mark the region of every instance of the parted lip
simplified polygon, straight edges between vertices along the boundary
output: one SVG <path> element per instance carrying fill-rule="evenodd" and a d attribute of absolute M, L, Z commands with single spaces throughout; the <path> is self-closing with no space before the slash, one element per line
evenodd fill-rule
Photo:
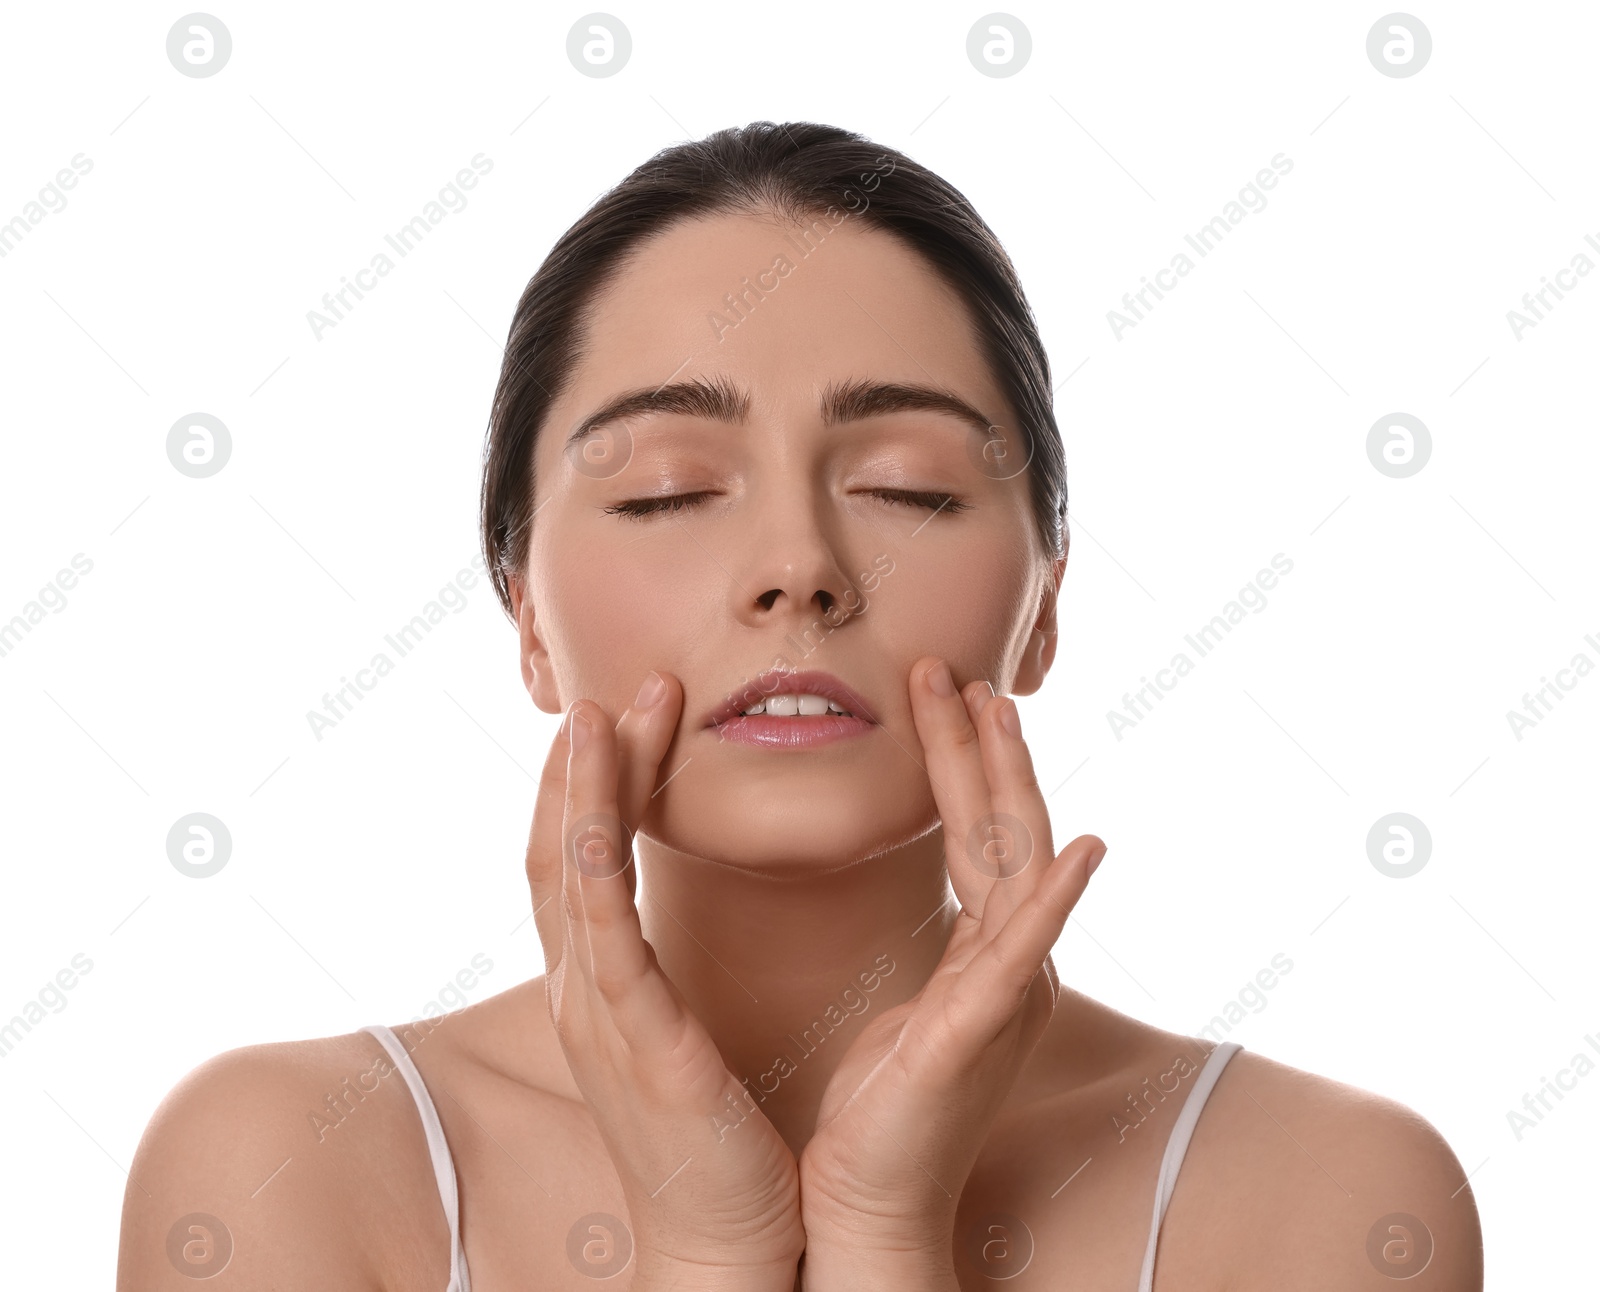
<path fill-rule="evenodd" d="M 774 694 L 785 693 L 817 695 L 833 701 L 857 717 L 873 723 L 878 721 L 863 697 L 832 674 L 813 670 L 795 671 L 771 669 L 759 673 L 708 714 L 704 726 L 715 727 L 740 716 L 745 709 Z"/>

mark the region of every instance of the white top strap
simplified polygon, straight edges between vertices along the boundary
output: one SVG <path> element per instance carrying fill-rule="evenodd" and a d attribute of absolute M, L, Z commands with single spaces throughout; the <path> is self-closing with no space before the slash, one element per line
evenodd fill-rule
<path fill-rule="evenodd" d="M 1210 1093 L 1226 1064 L 1241 1047 L 1238 1042 L 1224 1041 L 1216 1045 L 1202 1067 L 1172 1129 L 1159 1171 L 1152 1222 L 1138 1288 L 1139 1292 L 1153 1292 L 1154 1267 L 1160 1228 L 1193 1132 Z"/>
<path fill-rule="evenodd" d="M 450 1255 L 452 1276 L 445 1292 L 471 1292 L 464 1251 L 461 1245 L 457 1183 L 452 1157 L 435 1107 L 420 1073 L 400 1040 L 387 1025 L 364 1025 L 360 1030 L 370 1033 L 383 1045 L 406 1082 L 419 1111 L 441 1200 L 450 1232 Z"/>

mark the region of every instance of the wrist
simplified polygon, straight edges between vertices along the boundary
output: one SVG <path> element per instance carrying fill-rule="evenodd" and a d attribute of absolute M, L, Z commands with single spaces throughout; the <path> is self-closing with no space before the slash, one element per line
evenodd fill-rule
<path fill-rule="evenodd" d="M 809 1242 L 799 1269 L 798 1292 L 960 1292 L 950 1244 L 932 1244 L 918 1248 L 876 1248 L 858 1245 L 847 1246 Z"/>
<path fill-rule="evenodd" d="M 632 1292 L 796 1292 L 798 1285 L 798 1259 L 778 1260 L 767 1264 L 747 1266 L 703 1263 L 641 1252 L 636 1255 L 633 1279 L 628 1286 Z"/>

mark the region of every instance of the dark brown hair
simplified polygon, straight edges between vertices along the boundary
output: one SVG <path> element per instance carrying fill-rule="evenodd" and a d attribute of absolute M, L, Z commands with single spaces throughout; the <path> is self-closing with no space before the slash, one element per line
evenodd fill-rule
<path fill-rule="evenodd" d="M 526 563 L 534 493 L 534 451 L 541 426 L 583 353 L 584 309 L 633 251 L 677 222 L 703 215 L 771 210 L 796 221 L 845 207 L 912 246 L 962 299 L 971 313 L 985 358 L 1021 422 L 1035 522 L 1049 556 L 1064 555 L 1067 495 L 1064 451 L 1053 413 L 1049 364 L 1034 319 L 1011 261 L 991 229 L 955 187 L 904 155 L 844 129 L 818 124 L 762 121 L 663 149 L 605 194 L 561 236 L 529 282 L 514 313 L 486 436 L 481 503 L 481 535 L 485 560 L 503 607 L 512 611 L 507 578 Z"/>

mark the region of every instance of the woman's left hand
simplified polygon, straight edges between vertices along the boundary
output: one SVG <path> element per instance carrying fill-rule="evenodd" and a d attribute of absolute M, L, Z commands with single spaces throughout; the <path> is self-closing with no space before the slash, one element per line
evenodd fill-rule
<path fill-rule="evenodd" d="M 976 681 L 958 695 L 944 661 L 926 656 L 909 671 L 912 707 L 944 833 L 947 868 L 961 907 L 942 959 L 917 996 L 875 1018 L 847 1051 L 824 1093 L 816 1129 L 800 1158 L 802 1216 L 807 1238 L 801 1278 L 807 1289 L 955 1289 L 953 1229 L 957 1203 L 994 1118 L 1051 1017 L 1058 985 L 1049 952 L 1107 847 L 1096 835 L 1081 835 L 1052 859 L 1050 822 L 1011 699 L 994 697 L 987 681 Z"/>

